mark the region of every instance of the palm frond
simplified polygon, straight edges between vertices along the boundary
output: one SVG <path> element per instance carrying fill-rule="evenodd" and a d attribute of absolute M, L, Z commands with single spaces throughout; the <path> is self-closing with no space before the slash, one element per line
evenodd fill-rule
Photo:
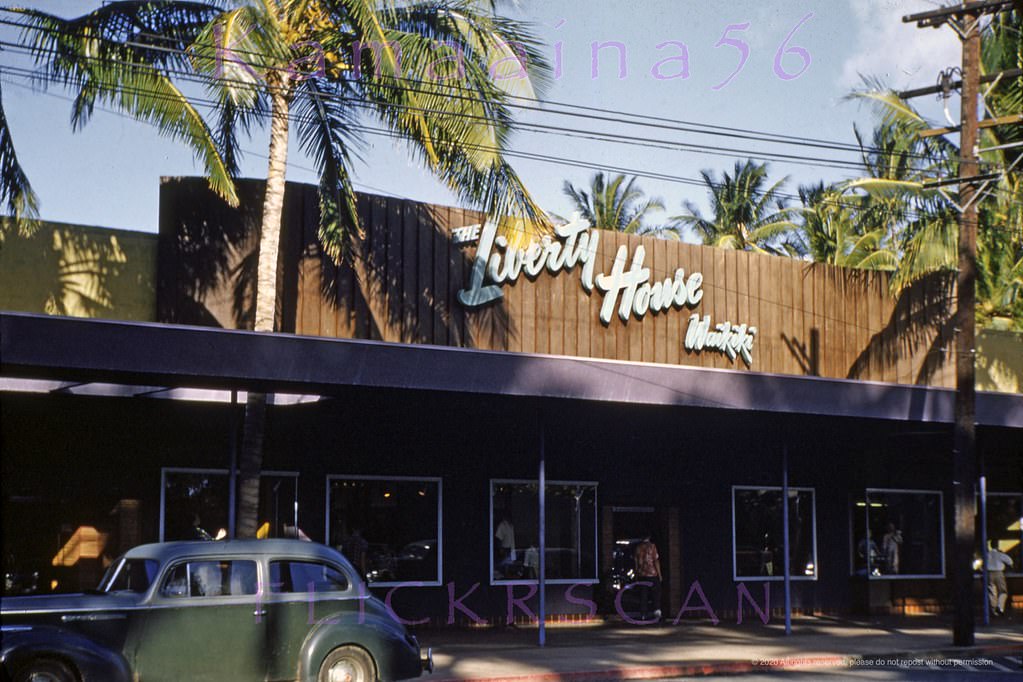
<path fill-rule="evenodd" d="M 217 6 L 198 3 L 167 3 L 125 2 L 111 4 L 77 19 L 67 20 L 36 10 L 19 10 L 28 22 L 23 34 L 45 79 L 63 83 L 76 94 L 71 116 L 73 127 L 79 129 L 87 123 L 97 103 L 110 105 L 139 120 L 155 124 L 163 135 L 188 143 L 205 169 L 211 188 L 233 206 L 238 200 L 229 169 L 217 147 L 216 136 L 190 101 L 171 80 L 170 72 L 182 58 L 148 46 L 159 37 L 155 31 L 166 30 L 172 40 L 183 41 L 201 29 L 198 22 L 216 15 Z M 140 43 L 127 37 L 139 38 Z"/>
<path fill-rule="evenodd" d="M 38 199 L 17 157 L 11 133 L 2 103 L 2 90 L 0 90 L 0 201 L 18 226 L 18 230 L 22 233 L 31 232 L 35 225 L 34 219 L 38 217 Z"/>

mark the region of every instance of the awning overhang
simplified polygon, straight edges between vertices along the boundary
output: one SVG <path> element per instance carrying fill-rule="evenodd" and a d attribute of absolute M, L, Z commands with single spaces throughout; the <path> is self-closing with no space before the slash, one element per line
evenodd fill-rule
<path fill-rule="evenodd" d="M 162 324 L 98 320 L 3 312 L 0 316 L 0 377 L 68 382 L 99 382 L 168 389 L 252 390 L 328 396 L 356 387 L 558 399 L 891 420 L 926 423 L 952 423 L 955 391 L 941 388 L 605 360 L 262 333 Z M 1023 395 L 979 392 L 977 396 L 977 424 L 1023 429 Z"/>

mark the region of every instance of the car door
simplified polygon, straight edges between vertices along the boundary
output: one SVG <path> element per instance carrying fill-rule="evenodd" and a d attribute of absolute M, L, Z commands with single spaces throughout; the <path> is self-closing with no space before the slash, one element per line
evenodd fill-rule
<path fill-rule="evenodd" d="M 268 679 L 274 681 L 295 679 L 303 644 L 310 631 L 321 621 L 336 622 L 343 612 L 348 612 L 351 618 L 357 618 L 359 607 L 358 595 L 352 585 L 352 581 L 341 568 L 321 560 L 305 558 L 273 559 L 269 562 L 269 593 L 266 600 L 269 661 Z"/>
<path fill-rule="evenodd" d="M 266 672 L 265 620 L 258 588 L 258 561 L 250 558 L 204 558 L 179 561 L 170 565 L 164 575 L 146 616 L 143 635 L 136 651 L 135 668 L 141 682 L 178 682 L 182 680 L 209 682 L 263 680 Z"/>

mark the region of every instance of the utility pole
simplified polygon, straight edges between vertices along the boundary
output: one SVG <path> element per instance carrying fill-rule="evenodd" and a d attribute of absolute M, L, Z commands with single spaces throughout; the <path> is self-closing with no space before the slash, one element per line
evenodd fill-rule
<path fill-rule="evenodd" d="M 1004 1 L 979 1 L 966 3 L 904 17 L 902 21 L 916 23 L 920 27 L 938 27 L 948 24 L 958 33 L 962 41 L 961 112 L 959 173 L 959 208 L 961 212 L 958 246 L 957 303 L 955 315 L 956 343 L 956 388 L 953 445 L 953 493 L 954 515 L 952 565 L 954 613 L 953 642 L 957 647 L 974 645 L 975 624 L 973 598 L 973 572 L 972 561 L 975 543 L 975 490 L 978 468 L 983 472 L 983 462 L 978 460 L 976 447 L 975 330 L 976 256 L 978 217 L 978 181 L 985 179 L 979 177 L 977 157 L 981 42 L 980 18 L 985 15 L 1018 8 L 1020 2 Z M 925 94 L 923 90 L 905 94 Z M 983 557 L 987 548 L 981 548 Z"/>
<path fill-rule="evenodd" d="M 958 244 L 957 306 L 956 313 L 956 390 L 953 453 L 954 537 L 953 566 L 954 616 L 953 643 L 958 646 L 974 645 L 973 578 L 972 560 L 975 542 L 974 492 L 977 473 L 975 430 L 975 326 L 976 248 L 978 217 L 976 195 L 977 189 L 973 179 L 977 174 L 978 105 L 980 66 L 980 13 L 972 12 L 962 16 L 963 43 L 962 62 L 963 79 L 961 109 L 959 188 L 960 203 L 962 207 Z"/>

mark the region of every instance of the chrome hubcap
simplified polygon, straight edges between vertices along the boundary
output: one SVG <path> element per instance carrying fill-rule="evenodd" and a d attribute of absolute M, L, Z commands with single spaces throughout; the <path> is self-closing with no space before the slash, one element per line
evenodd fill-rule
<path fill-rule="evenodd" d="M 360 682 L 357 668 L 349 661 L 343 660 L 336 663 L 330 668 L 328 676 L 329 682 Z"/>

